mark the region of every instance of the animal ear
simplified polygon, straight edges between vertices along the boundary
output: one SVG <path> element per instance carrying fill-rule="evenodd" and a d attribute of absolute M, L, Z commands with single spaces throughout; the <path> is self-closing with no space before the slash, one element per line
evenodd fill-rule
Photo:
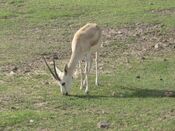
<path fill-rule="evenodd" d="M 56 67 L 56 71 L 59 77 L 60 77 L 62 72 L 61 71 L 61 70 Z"/>
<path fill-rule="evenodd" d="M 68 69 L 68 65 L 66 63 L 64 70 L 65 74 L 67 74 Z"/>

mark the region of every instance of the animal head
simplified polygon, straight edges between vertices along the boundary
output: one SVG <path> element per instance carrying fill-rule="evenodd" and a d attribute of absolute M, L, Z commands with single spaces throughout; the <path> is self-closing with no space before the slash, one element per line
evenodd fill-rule
<path fill-rule="evenodd" d="M 57 82 L 60 87 L 61 92 L 63 95 L 67 95 L 71 92 L 70 91 L 72 84 L 72 77 L 73 76 L 69 75 L 68 71 L 68 67 L 67 64 L 66 64 L 63 72 L 55 66 L 55 62 L 53 58 L 54 73 L 53 71 L 52 71 L 50 67 L 46 61 L 46 60 L 43 56 L 44 61 L 50 72 Z"/>

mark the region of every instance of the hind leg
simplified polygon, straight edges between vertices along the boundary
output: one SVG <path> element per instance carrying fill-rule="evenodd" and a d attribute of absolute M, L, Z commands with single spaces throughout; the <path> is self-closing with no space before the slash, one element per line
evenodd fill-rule
<path fill-rule="evenodd" d="M 85 90 L 85 94 L 88 94 L 89 87 L 88 82 L 88 75 L 90 71 L 92 63 L 91 54 L 89 54 L 91 53 L 87 54 L 85 61 L 85 78 L 84 83 L 85 81 L 85 88 L 86 86 Z"/>

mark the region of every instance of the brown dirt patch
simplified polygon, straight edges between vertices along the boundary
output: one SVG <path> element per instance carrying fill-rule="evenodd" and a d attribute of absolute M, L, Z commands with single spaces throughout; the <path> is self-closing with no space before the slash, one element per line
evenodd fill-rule
<path fill-rule="evenodd" d="M 116 65 L 119 64 L 129 64 L 129 57 L 138 57 L 141 61 L 144 57 L 149 56 L 161 55 L 162 56 L 175 51 L 175 29 L 170 30 L 168 31 L 164 31 L 164 25 L 158 24 L 146 24 L 136 23 L 136 24 L 119 28 L 103 27 L 102 38 L 101 42 L 102 46 L 99 53 L 99 61 L 100 71 L 103 72 L 106 70 L 112 70 L 117 68 Z M 21 39 L 25 41 L 26 38 L 29 42 L 36 43 L 44 43 L 48 44 L 50 43 L 54 46 L 55 44 L 60 43 L 61 48 L 54 47 L 53 53 L 43 53 L 39 54 L 33 58 L 23 63 L 16 65 L 13 64 L 1 66 L 1 71 L 10 73 L 17 66 L 15 73 L 26 73 L 31 72 L 40 68 L 44 66 L 44 63 L 41 57 L 43 54 L 49 62 L 51 61 L 53 56 L 56 56 L 59 62 L 58 64 L 61 65 L 62 61 L 68 61 L 71 52 L 69 43 L 71 42 L 71 35 L 77 29 L 74 29 L 70 32 L 64 31 L 60 33 L 58 29 L 53 28 L 48 30 L 35 28 L 37 29 L 30 29 L 25 31 L 24 36 L 25 34 L 25 39 Z M 158 46 L 158 48 L 155 48 L 156 43 Z M 56 35 L 58 33 L 59 37 Z M 64 34 L 67 32 L 67 35 Z M 42 47 L 45 49 L 46 47 Z M 69 36 L 67 37 L 64 36 Z"/>
<path fill-rule="evenodd" d="M 123 65 L 127 67 L 129 69 L 131 65 L 129 64 L 131 58 L 136 58 L 141 62 L 146 59 L 146 57 L 164 56 L 171 55 L 175 53 L 175 29 L 167 30 L 165 32 L 165 26 L 161 24 L 149 24 L 135 23 L 137 24 L 122 27 L 120 28 L 112 28 L 106 27 L 103 29 L 102 44 L 103 48 L 100 51 L 100 58 L 104 69 L 109 71 L 110 69 L 110 72 L 116 69 L 118 65 Z M 154 48 L 157 44 L 158 48 Z"/>
<path fill-rule="evenodd" d="M 175 30 L 170 30 L 167 32 L 165 32 L 163 31 L 164 25 L 158 24 L 156 25 L 140 24 L 139 23 L 132 26 L 120 28 L 115 28 L 117 29 L 112 28 L 108 28 L 104 29 L 103 34 L 104 38 L 103 39 L 103 45 L 106 49 L 106 51 L 104 49 L 104 52 L 109 51 L 107 52 L 114 51 L 113 54 L 115 57 L 119 55 L 120 57 L 124 55 L 137 56 L 142 57 L 146 55 L 151 55 L 162 54 L 162 55 L 166 53 L 167 52 L 173 52 L 175 48 Z M 159 48 L 157 49 L 155 49 L 155 45 L 158 44 L 159 44 Z M 116 45 L 119 48 L 115 48 L 118 50 L 113 50 Z"/>
<path fill-rule="evenodd" d="M 150 12 L 154 14 L 163 15 L 170 15 L 175 14 L 175 8 L 173 7 L 174 8 L 165 9 L 161 9 L 151 10 Z"/>

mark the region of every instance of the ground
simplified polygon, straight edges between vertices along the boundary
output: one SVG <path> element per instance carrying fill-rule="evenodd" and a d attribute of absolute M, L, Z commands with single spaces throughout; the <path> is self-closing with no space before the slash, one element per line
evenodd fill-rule
<path fill-rule="evenodd" d="M 43 0 L 42 2 L 38 0 L 0 0 L 0 106 L 0 130 L 36 130 L 41 131 L 64 130 L 101 130 L 97 123 L 105 121 L 109 124 L 108 130 L 143 130 L 170 131 L 175 130 L 175 105 L 174 101 L 175 91 L 174 84 L 175 86 L 175 22 L 175 0 L 169 0 L 165 1 L 159 0 L 133 0 L 132 2 L 128 0 L 71 0 L 67 1 L 63 0 Z M 80 79 L 74 79 L 71 95 L 67 97 L 61 95 L 58 85 L 52 78 L 44 64 L 40 56 L 45 56 L 49 62 L 55 55 L 58 67 L 63 68 L 70 58 L 71 50 L 70 44 L 74 33 L 87 22 L 96 22 L 102 28 L 101 46 L 99 56 L 100 86 L 96 88 L 94 78 L 94 66 L 90 75 L 90 95 L 85 95 L 83 91 L 79 90 Z"/>

